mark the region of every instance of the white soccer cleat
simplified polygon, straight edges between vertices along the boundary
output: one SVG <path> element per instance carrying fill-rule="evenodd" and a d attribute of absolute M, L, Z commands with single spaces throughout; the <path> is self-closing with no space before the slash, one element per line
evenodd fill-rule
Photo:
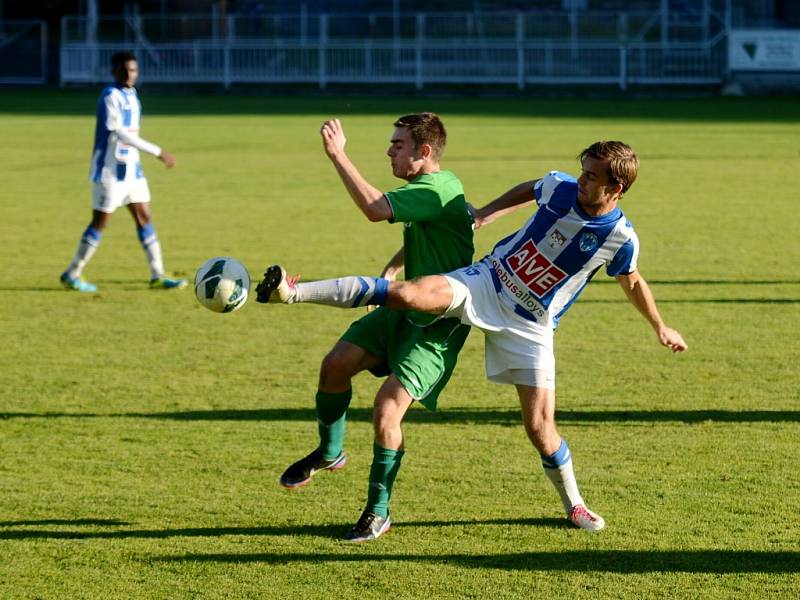
<path fill-rule="evenodd" d="M 257 296 L 256 298 L 259 303 L 291 303 L 295 295 L 295 287 L 289 283 L 285 269 L 279 265 L 272 265 L 266 269 L 263 279 L 256 288 Z"/>
<path fill-rule="evenodd" d="M 592 532 L 597 532 L 601 530 L 605 527 L 605 522 L 603 518 L 587 508 L 583 505 L 577 505 L 571 509 L 568 518 L 573 524 L 582 529 Z"/>

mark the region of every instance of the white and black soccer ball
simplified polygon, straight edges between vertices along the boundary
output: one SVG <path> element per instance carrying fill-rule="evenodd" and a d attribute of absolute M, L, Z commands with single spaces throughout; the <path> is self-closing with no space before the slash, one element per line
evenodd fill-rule
<path fill-rule="evenodd" d="M 250 284 L 250 275 L 242 263 L 232 257 L 214 257 L 205 262 L 198 270 L 195 276 L 195 294 L 200 304 L 212 311 L 220 313 L 227 313 L 235 311 L 242 307 L 248 299 Z"/>

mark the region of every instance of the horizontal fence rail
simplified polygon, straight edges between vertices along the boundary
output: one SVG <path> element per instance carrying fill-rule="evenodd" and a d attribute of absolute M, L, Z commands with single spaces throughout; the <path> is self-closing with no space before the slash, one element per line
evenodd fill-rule
<path fill-rule="evenodd" d="M 142 81 L 164 83 L 218 83 L 227 86 L 237 83 L 294 83 L 315 84 L 322 88 L 330 84 L 410 84 L 420 89 L 429 84 L 510 84 L 522 89 L 532 84 L 612 84 L 624 89 L 629 85 L 715 84 L 721 82 L 725 64 L 724 44 L 637 44 L 506 43 L 478 44 L 376 42 L 309 44 L 299 42 L 275 44 L 238 41 L 227 43 L 200 42 L 141 46 L 130 45 L 139 58 Z M 110 56 L 119 49 L 119 44 L 61 44 L 61 83 L 95 83 L 108 81 Z"/>
<path fill-rule="evenodd" d="M 701 0 L 693 11 L 625 12 L 592 11 L 327 14 L 309 15 L 300 13 L 255 17 L 183 16 L 160 18 L 135 15 L 111 19 L 66 17 L 62 20 L 61 79 L 62 84 L 107 81 L 109 56 L 121 48 L 135 49 L 141 63 L 143 80 L 162 83 L 219 83 L 227 87 L 236 83 L 306 83 L 325 87 L 330 84 L 409 84 L 420 88 L 433 84 L 511 84 L 521 89 L 534 84 L 600 84 L 613 85 L 710 84 L 722 82 L 726 67 L 727 0 Z"/>

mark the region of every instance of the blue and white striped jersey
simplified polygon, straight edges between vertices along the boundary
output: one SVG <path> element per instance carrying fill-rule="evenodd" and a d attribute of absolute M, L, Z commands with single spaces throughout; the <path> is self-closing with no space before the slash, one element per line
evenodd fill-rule
<path fill-rule="evenodd" d="M 520 230 L 498 243 L 487 258 L 494 269 L 493 277 L 499 298 L 520 316 L 544 326 L 556 327 L 559 319 L 577 298 L 594 274 L 603 266 L 610 277 L 636 271 L 639 248 L 639 242 L 631 224 L 619 208 L 599 217 L 588 216 L 581 208 L 577 200 L 578 184 L 569 174 L 553 171 L 535 184 L 534 193 L 539 208 Z"/>
<path fill-rule="evenodd" d="M 143 177 L 140 160 L 139 149 L 158 156 L 161 151 L 159 147 L 139 137 L 141 113 L 141 105 L 135 89 L 116 84 L 108 86 L 102 91 L 97 104 L 95 138 L 90 173 L 90 180 L 95 182 L 120 181 Z"/>

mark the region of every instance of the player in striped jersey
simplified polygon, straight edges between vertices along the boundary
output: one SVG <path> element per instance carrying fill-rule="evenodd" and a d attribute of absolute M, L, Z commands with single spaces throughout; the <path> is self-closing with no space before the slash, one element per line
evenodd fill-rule
<path fill-rule="evenodd" d="M 81 273 L 99 245 L 111 214 L 122 205 L 127 206 L 137 226 L 137 233 L 150 267 L 150 287 L 156 289 L 170 289 L 186 287 L 186 280 L 165 277 L 160 243 L 152 224 L 149 206 L 150 193 L 140 162 L 140 151 L 154 155 L 170 169 L 176 164 L 173 155 L 139 136 L 141 105 L 134 86 L 138 76 L 138 65 L 135 55 L 129 52 L 116 52 L 111 60 L 115 83 L 105 88 L 101 94 L 97 106 L 95 137 L 90 174 L 93 187 L 92 194 L 93 210 L 92 221 L 83 233 L 74 257 L 59 279 L 65 288 L 82 292 L 94 292 L 98 287 L 81 279 Z"/>
<path fill-rule="evenodd" d="M 555 171 L 538 180 L 521 183 L 476 212 L 476 222 L 480 227 L 517 208 L 536 202 L 539 208 L 520 230 L 500 241 L 486 258 L 470 266 L 442 275 L 425 276 L 409 282 L 386 282 L 379 278 L 349 277 L 319 282 L 301 283 L 286 278 L 284 269 L 276 266 L 268 269 L 260 295 L 278 303 L 312 302 L 345 307 L 377 304 L 400 310 L 412 310 L 460 318 L 462 322 L 482 329 L 485 335 L 485 360 L 487 375 L 491 381 L 516 385 L 526 432 L 540 455 L 545 472 L 558 491 L 568 517 L 576 526 L 595 532 L 606 526 L 603 518 L 588 509 L 578 489 L 568 445 L 558 433 L 555 422 L 555 361 L 553 351 L 553 333 L 560 319 L 595 274 L 602 268 L 619 282 L 628 298 L 653 327 L 661 344 L 678 353 L 688 348 L 680 333 L 664 324 L 650 289 L 637 268 L 639 240 L 617 203 L 635 180 L 640 162 L 632 149 L 623 142 L 598 142 L 585 149 L 580 155 L 582 171 L 578 179 Z"/>

